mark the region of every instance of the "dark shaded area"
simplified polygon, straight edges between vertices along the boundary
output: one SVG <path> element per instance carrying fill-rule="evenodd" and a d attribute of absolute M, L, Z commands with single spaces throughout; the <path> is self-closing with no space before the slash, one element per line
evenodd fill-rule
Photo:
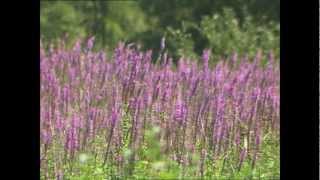
<path fill-rule="evenodd" d="M 279 12 L 280 4 L 280 0 L 249 0 L 203 0 L 200 2 L 193 0 L 188 1 L 168 0 L 155 0 L 151 1 L 147 0 L 137 0 L 135 1 L 41 1 L 41 17 L 40 19 L 42 40 L 46 43 L 52 42 L 68 33 L 70 45 L 76 38 L 87 38 L 94 35 L 97 41 L 96 48 L 105 47 L 110 50 L 120 41 L 139 43 L 143 49 L 152 49 L 159 52 L 161 38 L 166 36 L 166 50 L 176 59 L 182 56 L 195 59 L 200 56 L 204 48 L 211 48 L 214 55 L 217 57 L 229 55 L 235 51 L 241 54 L 245 54 L 254 55 L 259 48 L 265 51 L 274 51 L 277 57 L 279 54 L 279 21 L 280 17 Z"/>

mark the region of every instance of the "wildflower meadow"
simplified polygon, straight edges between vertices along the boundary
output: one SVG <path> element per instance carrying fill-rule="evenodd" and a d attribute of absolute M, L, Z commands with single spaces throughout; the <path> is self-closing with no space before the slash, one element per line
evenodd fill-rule
<path fill-rule="evenodd" d="M 257 51 L 253 58 L 235 52 L 223 59 L 213 61 L 214 56 L 209 49 L 204 49 L 201 59 L 182 58 L 175 60 L 167 53 L 164 40 L 161 46 L 161 51 L 142 50 L 134 44 L 119 43 L 112 53 L 93 48 L 95 39 L 93 37 L 86 41 L 78 40 L 70 49 L 62 42 L 56 46 L 40 47 L 41 88 L 40 93 L 40 125 L 41 145 L 40 149 L 41 179 L 72 180 L 141 179 L 214 179 L 218 180 L 229 179 L 233 180 L 242 179 L 279 179 L 280 174 L 279 139 L 280 120 L 279 115 L 279 60 L 270 52 Z M 152 60 L 152 54 L 157 54 L 157 61 Z"/>

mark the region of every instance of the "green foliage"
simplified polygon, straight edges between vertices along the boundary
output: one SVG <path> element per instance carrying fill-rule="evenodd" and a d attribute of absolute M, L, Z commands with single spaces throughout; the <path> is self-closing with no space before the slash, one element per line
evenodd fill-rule
<path fill-rule="evenodd" d="M 189 22 L 183 21 L 180 29 L 173 29 L 172 27 L 168 27 L 166 31 L 169 52 L 177 59 L 179 57 L 184 57 L 194 59 L 200 56 L 204 48 L 211 48 L 216 59 L 224 58 L 228 55 L 236 52 L 242 55 L 248 54 L 252 58 L 260 48 L 267 52 L 271 50 L 275 52 L 275 56 L 279 57 L 279 38 L 278 34 L 280 33 L 279 25 L 270 22 L 269 24 L 259 25 L 253 21 L 253 17 L 247 16 L 241 24 L 235 13 L 232 9 L 224 8 L 222 14 L 215 13 L 211 16 L 203 16 L 199 25 L 193 22 Z"/>
<path fill-rule="evenodd" d="M 105 47 L 110 50 L 115 47 L 117 41 L 135 42 L 141 45 L 143 49 L 152 49 L 158 52 L 160 48 L 160 40 L 164 35 L 166 38 L 166 50 L 176 60 L 183 56 L 187 58 L 194 59 L 200 56 L 204 48 L 212 48 L 214 57 L 224 56 L 230 52 L 235 51 L 252 55 L 259 49 L 267 51 L 271 49 L 275 51 L 275 56 L 279 58 L 279 1 L 275 0 L 271 1 L 262 0 L 254 1 L 248 1 L 242 0 L 230 1 L 216 0 L 218 1 L 204 0 L 199 3 L 196 1 L 188 1 L 139 0 L 135 1 L 81 1 L 77 2 L 67 1 L 41 1 L 40 21 L 41 29 L 41 36 L 45 41 L 43 42 L 53 41 L 68 34 L 71 43 L 77 38 L 86 38 L 93 35 L 96 36 L 96 48 Z M 159 54 L 153 53 L 153 59 L 157 58 Z"/>
<path fill-rule="evenodd" d="M 85 28 L 80 24 L 83 14 L 78 11 L 76 11 L 72 4 L 65 2 L 57 1 L 51 2 L 45 1 L 41 1 L 40 22 L 40 31 L 43 38 L 48 40 L 57 38 L 62 36 L 66 33 L 68 33 L 69 37 L 72 38 L 80 37 L 85 35 Z"/>
<path fill-rule="evenodd" d="M 145 31 L 147 27 L 145 23 L 145 17 L 138 7 L 136 2 L 132 1 L 124 2 L 120 2 L 112 1 L 107 4 L 108 10 L 107 9 L 108 15 L 104 18 L 105 33 L 106 39 L 106 43 L 111 45 L 112 47 L 115 46 L 118 41 L 127 41 L 133 37 L 137 33 Z"/>
<path fill-rule="evenodd" d="M 66 33 L 71 40 L 75 38 L 85 38 L 88 36 L 95 35 L 98 46 L 107 46 L 113 48 L 119 40 L 126 41 L 133 37 L 137 33 L 145 31 L 147 26 L 145 21 L 145 16 L 138 5 L 136 1 L 123 1 L 119 2 L 113 1 L 84 1 L 76 2 L 54 1 L 41 1 L 40 17 L 41 34 L 44 39 L 51 40 L 63 37 Z"/>
<path fill-rule="evenodd" d="M 232 52 L 236 52 L 244 54 L 248 53 L 250 57 L 254 56 L 258 49 L 262 49 L 267 51 L 272 50 L 277 50 L 279 46 L 279 38 L 277 38 L 277 34 L 279 34 L 279 27 L 271 23 L 269 25 L 259 26 L 255 25 L 250 16 L 246 17 L 242 25 L 239 22 L 235 14 L 232 9 L 224 9 L 223 13 L 222 15 L 216 14 L 212 16 L 206 16 L 202 19 L 201 24 L 199 29 L 204 36 L 208 39 L 209 43 L 209 47 L 213 49 L 213 54 L 223 55 L 232 54 Z M 280 51 L 276 51 L 277 56 Z"/>
<path fill-rule="evenodd" d="M 194 52 L 194 48 L 195 44 L 192 38 L 192 34 L 187 32 L 187 29 L 190 27 L 196 26 L 195 24 L 191 23 L 182 22 L 182 28 L 180 29 L 173 29 L 172 27 L 168 27 L 166 32 L 168 41 L 167 42 L 168 48 L 170 53 L 173 55 L 174 59 L 176 59 L 179 57 L 183 57 L 187 58 L 194 59 L 198 58 L 198 55 Z"/>

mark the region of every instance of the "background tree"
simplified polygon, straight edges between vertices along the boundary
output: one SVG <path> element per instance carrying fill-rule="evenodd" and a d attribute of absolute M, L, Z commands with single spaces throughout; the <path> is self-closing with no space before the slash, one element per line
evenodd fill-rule
<path fill-rule="evenodd" d="M 279 53 L 279 16 L 280 0 L 274 0 L 203 0 L 200 2 L 193 0 L 186 1 L 174 0 L 133 0 L 131 1 L 41 1 L 41 16 L 40 21 L 41 27 L 41 38 L 47 42 L 53 42 L 67 33 L 71 44 L 77 38 L 87 38 L 94 35 L 96 38 L 96 47 L 104 47 L 110 50 L 115 47 L 117 41 L 134 42 L 139 43 L 143 49 L 152 49 L 158 52 L 160 47 L 160 41 L 163 36 L 166 36 L 166 49 L 175 60 L 183 55 L 188 57 L 194 59 L 200 56 L 204 48 L 211 48 L 214 56 L 217 59 L 235 51 L 239 53 L 245 53 L 250 56 L 255 53 L 258 49 L 262 49 L 266 51 L 273 50 L 278 57 Z M 154 54 L 155 59 L 158 54 Z"/>

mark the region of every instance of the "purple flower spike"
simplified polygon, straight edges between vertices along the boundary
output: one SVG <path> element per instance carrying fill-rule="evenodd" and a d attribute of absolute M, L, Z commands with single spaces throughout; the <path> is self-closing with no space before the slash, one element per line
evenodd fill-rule
<path fill-rule="evenodd" d="M 205 68 L 208 68 L 208 64 L 211 53 L 209 49 L 207 49 L 203 51 L 202 58 L 204 65 Z"/>
<path fill-rule="evenodd" d="M 258 52 L 255 59 L 243 58 L 235 52 L 231 56 L 227 56 L 229 61 L 221 60 L 209 68 L 211 49 L 205 49 L 199 59 L 188 59 L 186 55 L 173 61 L 169 53 L 164 51 L 166 47 L 165 36 L 160 40 L 160 55 L 161 63 L 153 63 L 152 51 L 142 51 L 134 44 L 126 46 L 124 42 L 119 44 L 107 57 L 103 50 L 96 52 L 92 51 L 94 45 L 95 37 L 89 37 L 82 50 L 82 43 L 79 39 L 70 51 L 62 42 L 56 47 L 51 45 L 50 49 L 40 46 L 40 79 L 41 83 L 40 92 L 41 165 L 53 179 L 64 179 L 59 174 L 59 170 L 64 170 L 64 159 L 71 163 L 83 152 L 99 157 L 103 156 L 105 165 L 111 165 L 118 158 L 117 167 L 125 167 L 126 163 L 135 164 L 136 159 L 143 160 L 140 150 L 150 143 L 146 137 L 149 127 L 158 127 L 162 131 L 153 139 L 160 142 L 160 152 L 179 162 L 183 161 L 186 168 L 193 162 L 187 159 L 189 152 L 200 154 L 200 175 L 205 172 L 206 150 L 215 159 L 219 159 L 230 150 L 238 155 L 235 159 L 236 166 L 244 164 L 248 155 L 250 160 L 256 160 L 259 156 L 259 152 L 265 133 L 276 134 L 280 127 L 279 96 L 279 81 L 280 71 L 276 57 L 270 53 L 268 65 L 262 67 L 262 52 Z M 124 148 L 129 148 L 131 154 L 128 159 L 121 153 Z M 54 162 L 55 168 L 48 168 L 47 161 L 50 157 Z M 70 174 L 76 173 L 77 168 L 70 168 Z M 58 144 L 64 144 L 65 148 L 59 148 Z M 105 139 L 106 143 L 101 143 Z"/>
<path fill-rule="evenodd" d="M 118 114 L 116 110 L 114 110 L 116 109 L 112 110 L 111 120 L 112 126 L 113 128 L 118 119 Z"/>
<path fill-rule="evenodd" d="M 175 112 L 174 117 L 178 122 L 182 122 L 185 118 L 186 114 L 186 106 L 182 99 L 181 94 L 179 94 L 176 101 L 175 108 Z"/>
<path fill-rule="evenodd" d="M 87 46 L 88 50 L 91 50 L 94 44 L 95 37 L 91 37 L 91 39 L 90 37 L 87 43 Z"/>

